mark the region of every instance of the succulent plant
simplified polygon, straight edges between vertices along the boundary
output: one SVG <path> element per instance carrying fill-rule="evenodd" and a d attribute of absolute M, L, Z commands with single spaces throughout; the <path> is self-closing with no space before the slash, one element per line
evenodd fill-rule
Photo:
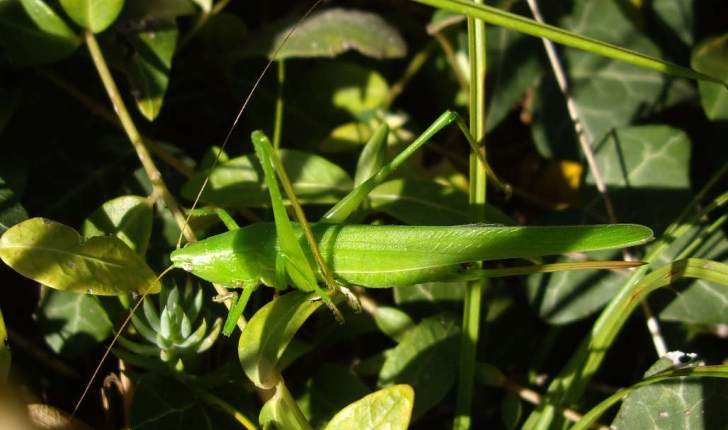
<path fill-rule="evenodd" d="M 150 297 L 145 298 L 142 306 L 143 312 L 137 312 L 132 317 L 132 323 L 140 335 L 151 344 L 142 344 L 120 337 L 118 341 L 132 353 L 116 350 L 115 354 L 126 361 L 141 367 L 160 370 L 166 367 L 174 373 L 183 375 L 188 369 L 187 364 L 212 346 L 219 335 L 222 327 L 222 318 L 217 318 L 209 330 L 206 317 L 201 318 L 196 329 L 192 330 L 200 318 L 203 302 L 202 288 L 193 288 L 192 283 L 188 281 L 182 293 L 176 286 L 171 288 L 164 287 L 159 296 L 159 310 L 154 304 Z M 159 356 L 159 361 L 150 358 Z"/>

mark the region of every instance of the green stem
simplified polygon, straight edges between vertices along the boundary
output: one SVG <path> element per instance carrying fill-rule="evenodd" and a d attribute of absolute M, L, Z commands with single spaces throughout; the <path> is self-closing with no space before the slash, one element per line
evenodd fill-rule
<path fill-rule="evenodd" d="M 276 151 L 280 148 L 282 129 L 283 112 L 284 108 L 283 92 L 283 88 L 285 77 L 285 60 L 278 60 L 278 93 L 276 101 L 275 114 L 275 119 L 273 133 L 273 147 Z"/>
<path fill-rule="evenodd" d="M 155 190 L 156 194 L 162 197 L 188 241 L 192 242 L 197 240 L 188 226 L 184 215 L 180 210 L 176 200 L 168 190 L 152 158 L 125 105 L 93 33 L 85 30 L 84 35 L 92 59 L 121 123 L 135 150 Z"/>
<path fill-rule="evenodd" d="M 704 80 L 721 84 L 728 88 L 728 82 L 710 75 L 705 74 L 668 62 L 617 46 L 579 35 L 557 27 L 540 23 L 530 19 L 489 6 L 465 0 L 413 0 L 436 8 L 449 10 L 469 17 L 481 19 L 486 23 L 510 29 L 533 36 L 546 38 L 554 42 L 625 62 L 671 75 L 684 77 L 697 80 Z"/>
<path fill-rule="evenodd" d="M 285 406 L 285 411 L 290 414 L 286 417 L 293 422 L 283 423 L 291 426 L 287 428 L 311 429 L 311 426 L 288 389 L 283 378 L 279 373 L 278 377 L 279 379 L 275 387 L 276 391 L 275 396 L 279 398 L 281 403 Z"/>
<path fill-rule="evenodd" d="M 161 196 L 188 242 L 194 242 L 198 240 L 188 225 L 185 215 L 181 210 L 174 197 L 169 191 L 147 148 L 141 135 L 137 129 L 115 83 L 95 37 L 91 31 L 85 31 L 84 35 L 88 49 L 94 64 L 117 114 L 124 130 L 129 138 L 154 188 L 153 194 Z M 223 295 L 228 292 L 224 287 L 213 284 L 218 294 Z M 225 304 L 229 309 L 231 301 L 227 300 Z"/>
<path fill-rule="evenodd" d="M 204 389 L 194 389 L 195 395 L 208 403 L 218 407 L 227 413 L 247 429 L 250 430 L 258 430 L 257 426 L 241 412 L 236 409 L 228 402 Z"/>
<path fill-rule="evenodd" d="M 470 128 L 469 133 L 476 145 L 470 157 L 470 220 L 475 223 L 486 221 L 485 214 L 487 172 L 485 160 L 485 83 L 486 63 L 485 22 L 468 17 L 469 48 L 471 71 L 470 96 Z M 458 388 L 453 429 L 469 429 L 472 423 L 471 414 L 477 347 L 480 337 L 480 325 L 482 296 L 488 282 L 485 279 L 468 283 L 465 291 L 463 322 L 461 338 Z M 482 263 L 477 264 L 482 268 Z"/>

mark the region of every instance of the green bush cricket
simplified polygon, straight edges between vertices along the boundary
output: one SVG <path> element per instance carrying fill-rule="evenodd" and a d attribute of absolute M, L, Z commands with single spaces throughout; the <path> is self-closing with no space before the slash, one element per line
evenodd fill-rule
<path fill-rule="evenodd" d="M 506 227 L 475 224 L 451 227 L 420 227 L 317 224 L 309 228 L 279 160 L 262 134 L 254 134 L 254 144 L 262 162 L 275 216 L 275 223 L 260 223 L 209 238 L 172 253 L 174 265 L 207 280 L 233 288 L 243 288 L 242 298 L 232 306 L 224 332 L 229 335 L 243 311 L 250 295 L 260 283 L 282 290 L 290 285 L 303 291 L 314 292 L 339 315 L 327 294 L 318 284 L 323 281 L 332 290 L 351 285 L 373 288 L 406 286 L 428 281 L 456 281 L 539 272 L 593 268 L 625 268 L 636 264 L 621 262 L 589 262 L 581 265 L 569 263 L 505 269 L 476 269 L 469 264 L 479 261 L 512 258 L 525 258 L 561 253 L 617 248 L 641 244 L 650 239 L 653 233 L 646 227 L 631 225 L 560 227 Z M 342 222 L 376 184 L 381 183 L 398 165 L 396 161 L 387 166 L 344 199 L 323 219 L 327 222 Z M 450 113 L 444 113 L 444 123 L 437 123 L 396 160 L 406 158 L 447 123 L 457 121 Z M 274 170 L 280 175 L 301 224 L 291 223 L 285 211 Z M 305 235 L 308 244 L 300 243 Z M 472 138 L 465 132 L 466 137 L 472 143 Z"/>
<path fill-rule="evenodd" d="M 259 223 L 205 239 L 173 252 L 171 256 L 174 265 L 211 282 L 235 288 L 244 287 L 244 296 L 231 311 L 224 333 L 230 334 L 252 291 L 261 283 L 282 290 L 291 285 L 304 291 L 316 291 L 333 310 L 329 297 L 317 286 L 323 280 L 333 289 L 340 284 L 373 288 L 407 286 L 430 281 L 450 282 L 527 273 L 585 268 L 624 268 L 635 264 L 626 262 L 587 262 L 582 265 L 572 263 L 496 270 L 469 270 L 468 263 L 483 260 L 535 257 L 554 254 L 617 248 L 645 243 L 653 234 L 648 228 L 635 225 L 619 225 L 552 227 L 513 227 L 478 225 L 439 227 L 340 225 L 323 223 L 312 226 L 310 236 L 323 252 L 317 256 L 315 251 L 300 244 L 307 226 L 303 224 L 292 224 L 287 217 L 273 169 L 274 164 L 281 167 L 267 138 L 260 132 L 253 132 L 253 141 L 264 168 L 276 219 L 276 223 Z M 331 267 L 335 280 L 324 272 Z M 291 201 L 296 202 L 295 196 L 289 194 Z"/>

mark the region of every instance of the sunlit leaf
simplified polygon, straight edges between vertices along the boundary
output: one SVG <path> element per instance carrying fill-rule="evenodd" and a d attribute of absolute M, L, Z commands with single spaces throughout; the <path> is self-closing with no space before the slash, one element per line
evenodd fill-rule
<path fill-rule="evenodd" d="M 49 34 L 68 39 L 73 39 L 76 35 L 73 31 L 53 9 L 43 0 L 19 0 L 28 15 L 38 27 L 40 29 Z"/>
<path fill-rule="evenodd" d="M 133 86 L 132 90 L 137 101 L 137 105 L 141 113 L 150 121 L 154 120 L 159 114 L 168 85 L 172 62 L 172 58 L 176 48 L 178 32 L 175 22 L 170 20 L 158 23 L 158 27 L 130 34 L 129 39 L 137 52 L 128 65 L 128 71 Z"/>
<path fill-rule="evenodd" d="M 680 377 L 658 382 L 641 387 L 627 395 L 612 425 L 617 428 L 654 429 L 658 428 L 709 429 L 725 427 L 727 422 L 724 411 L 724 400 L 728 394 L 728 380 L 707 377 L 699 378 Z M 657 369 L 664 368 L 666 359 L 662 357 L 646 372 L 645 377 L 651 376 Z M 679 367 L 695 367 L 697 363 L 682 364 L 678 362 Z M 687 356 L 679 352 L 671 352 L 667 355 L 675 355 Z"/>
<path fill-rule="evenodd" d="M 609 196 L 620 221 L 636 222 L 660 230 L 672 221 L 691 197 L 690 179 L 688 174 L 691 155 L 691 143 L 689 137 L 679 130 L 665 125 L 649 125 L 618 128 L 604 135 L 597 143 L 594 150 L 597 166 L 609 191 Z M 596 189 L 594 175 L 590 172 L 585 179 L 582 196 L 583 206 L 586 211 L 592 214 L 604 214 L 603 199 Z"/>
<path fill-rule="evenodd" d="M 577 49 L 565 49 L 560 57 L 569 78 L 569 91 L 578 109 L 580 123 L 588 140 L 593 142 L 610 129 L 628 125 L 637 119 L 660 111 L 679 102 L 693 97 L 695 91 L 684 79 L 675 79 L 659 72 L 646 69 Z M 638 31 L 614 1 L 592 2 L 575 2 L 573 11 L 559 23 L 563 28 L 648 55 L 657 56 L 659 51 L 652 41 Z M 573 121 L 569 117 L 564 96 L 556 86 L 554 79 L 549 77 L 536 91 L 533 103 L 533 132 L 539 151 L 548 158 L 579 160 L 578 142 L 575 136 Z M 555 3 L 550 6 L 555 9 L 554 14 L 562 13 L 567 5 L 563 3 Z"/>
<path fill-rule="evenodd" d="M 411 386 L 402 384 L 382 389 L 365 397 L 341 410 L 329 423 L 325 428 L 329 430 L 348 428 L 386 429 L 394 430 L 399 429 L 408 429 L 415 399 L 415 393 Z"/>
<path fill-rule="evenodd" d="M 282 23 L 256 38 L 256 44 L 248 49 L 253 54 L 271 57 L 275 54 L 277 60 L 295 57 L 332 57 L 352 49 L 356 50 L 365 55 L 377 58 L 397 58 L 406 55 L 406 44 L 397 30 L 377 15 L 367 12 L 337 8 L 332 8 L 327 10 L 312 12 L 296 29 L 295 33 L 289 38 L 288 37 L 297 21 Z M 280 50 L 276 51 L 287 37 L 287 42 Z"/>
<path fill-rule="evenodd" d="M 95 33 L 101 32 L 111 25 L 118 17 L 124 5 L 125 0 L 59 0 L 65 12 L 73 19 L 75 23 L 82 27 L 90 30 Z"/>
<path fill-rule="evenodd" d="M 300 327 L 313 312 L 321 305 L 321 301 L 311 302 L 311 298 L 316 296 L 298 291 L 293 291 L 282 296 L 260 309 L 248 323 L 240 338 L 238 349 L 239 359 L 245 373 L 252 382 L 261 388 L 272 388 L 278 381 L 276 365 L 288 344 Z"/>
<path fill-rule="evenodd" d="M 297 402 L 313 427 L 322 428 L 329 419 L 349 404 L 356 401 L 369 394 L 370 391 L 362 380 L 352 371 L 342 366 L 322 362 L 306 383 L 306 390 L 303 398 L 296 398 Z"/>
<path fill-rule="evenodd" d="M 66 226 L 39 218 L 34 218 L 17 225 L 6 231 L 0 239 L 0 256 L 6 264 L 23 275 L 52 288 L 69 292 L 103 295 L 120 295 L 135 292 L 142 293 L 148 290 L 152 293 L 158 293 L 160 286 L 155 282 L 156 276 L 143 260 L 119 239 L 113 236 L 93 237 L 84 242 L 76 231 Z"/>
<path fill-rule="evenodd" d="M 3 42 L 3 47 L 14 64 L 22 66 L 52 63 L 71 55 L 81 43 L 81 38 L 73 32 L 63 20 L 45 3 L 39 0 L 25 0 L 21 3 L 13 1 L 5 1 L 0 3 L 0 38 Z"/>
<path fill-rule="evenodd" d="M 153 211 L 148 199 L 138 196 L 123 196 L 106 202 L 86 219 L 82 227 L 82 233 L 85 238 L 106 235 L 115 235 L 125 242 L 131 249 L 136 251 L 140 256 L 144 256 L 151 236 L 153 216 Z"/>
<path fill-rule="evenodd" d="M 217 166 L 210 176 L 208 185 L 201 197 L 201 201 L 208 204 L 230 207 L 270 207 L 270 197 L 260 164 L 252 154 L 232 159 Z M 277 150 L 278 154 L 288 175 L 292 181 L 293 187 L 301 203 L 335 203 L 352 189 L 352 180 L 344 170 L 322 157 L 293 150 Z M 206 171 L 186 183 L 181 192 L 189 199 L 194 199 L 207 175 Z"/>

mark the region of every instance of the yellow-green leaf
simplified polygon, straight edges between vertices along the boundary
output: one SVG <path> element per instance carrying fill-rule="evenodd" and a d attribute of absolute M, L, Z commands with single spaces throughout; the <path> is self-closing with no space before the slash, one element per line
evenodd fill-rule
<path fill-rule="evenodd" d="M 111 25 L 118 17 L 124 5 L 124 0 L 59 0 L 64 10 L 75 23 L 82 27 L 90 30 L 94 33 L 100 33 Z"/>
<path fill-rule="evenodd" d="M 351 404 L 335 415 L 326 427 L 327 430 L 332 429 L 364 428 L 369 429 L 387 429 L 391 430 L 408 428 L 414 403 L 414 391 L 411 386 L 403 384 L 382 389 L 363 398 Z"/>
<path fill-rule="evenodd" d="M 159 283 L 155 283 L 156 275 L 137 254 L 133 251 L 120 239 L 114 236 L 103 236 L 93 237 L 84 242 L 78 232 L 69 227 L 41 218 L 34 218 L 11 227 L 0 239 L 0 258 L 9 266 L 22 275 L 55 289 L 79 293 L 102 295 L 121 295 L 133 292 L 144 293 L 148 288 L 150 293 L 158 293 L 160 289 Z"/>

